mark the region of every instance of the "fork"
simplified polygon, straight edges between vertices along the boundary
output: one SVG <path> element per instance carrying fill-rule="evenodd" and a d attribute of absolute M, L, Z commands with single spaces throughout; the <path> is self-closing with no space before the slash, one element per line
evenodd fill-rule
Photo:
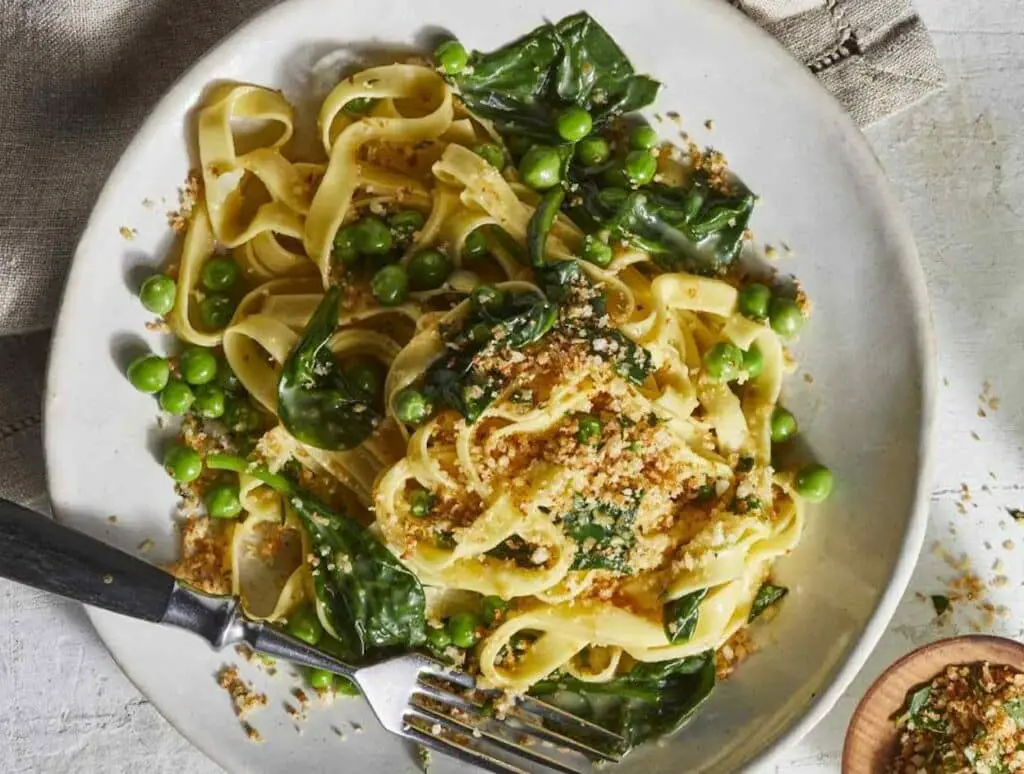
<path fill-rule="evenodd" d="M 489 771 L 516 774 L 549 770 L 577 774 L 586 760 L 618 762 L 628 747 L 620 736 L 536 698 L 523 696 L 510 705 L 500 720 L 492 710 L 499 693 L 478 689 L 473 678 L 419 652 L 398 656 L 370 666 L 352 666 L 266 623 L 247 618 L 237 597 L 207 595 L 187 586 L 163 570 L 103 542 L 8 501 L 0 500 L 0 576 L 35 588 L 141 620 L 175 626 L 201 636 L 216 650 L 238 643 L 268 655 L 342 675 L 357 684 L 383 727 L 396 735 Z"/>

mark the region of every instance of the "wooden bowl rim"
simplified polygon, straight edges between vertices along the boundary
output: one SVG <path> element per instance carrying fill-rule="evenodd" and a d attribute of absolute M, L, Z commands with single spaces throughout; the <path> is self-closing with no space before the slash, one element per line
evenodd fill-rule
<path fill-rule="evenodd" d="M 850 764 L 851 746 L 851 738 L 854 730 L 863 716 L 866 709 L 874 699 L 883 685 L 908 663 L 934 651 L 966 643 L 971 647 L 980 650 L 989 645 L 1009 646 L 1020 653 L 1022 664 L 1015 667 L 1024 670 L 1024 643 L 1010 638 L 996 635 L 975 634 L 952 636 L 919 647 L 896 660 L 877 677 L 855 708 L 845 734 L 841 764 L 842 774 L 848 774 Z M 973 663 L 986 660 L 983 655 L 973 661 L 963 661 L 958 659 L 956 663 Z"/>

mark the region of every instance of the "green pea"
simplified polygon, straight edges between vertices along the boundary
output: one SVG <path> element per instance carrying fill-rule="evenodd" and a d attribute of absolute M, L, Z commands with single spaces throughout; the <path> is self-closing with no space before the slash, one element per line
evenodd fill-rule
<path fill-rule="evenodd" d="M 350 679 L 340 675 L 336 675 L 334 689 L 336 695 L 355 696 L 361 695 L 361 691 L 358 686 Z"/>
<path fill-rule="evenodd" d="M 592 136 L 581 140 L 577 146 L 575 151 L 577 159 L 585 166 L 596 166 L 604 163 L 610 157 L 611 149 L 607 140 L 602 137 L 596 136 Z"/>
<path fill-rule="evenodd" d="M 444 628 L 428 626 L 426 634 L 427 639 L 432 648 L 436 651 L 442 651 L 447 648 L 453 643 L 448 633 Z"/>
<path fill-rule="evenodd" d="M 239 488 L 237 484 L 221 484 L 210 488 L 205 497 L 205 504 L 209 515 L 214 518 L 233 519 L 241 513 L 242 508 L 239 497 Z"/>
<path fill-rule="evenodd" d="M 199 317 L 205 327 L 212 330 L 219 330 L 225 328 L 229 323 L 234 313 L 235 305 L 231 298 L 223 294 L 217 293 L 210 293 L 201 300 L 199 306 Z"/>
<path fill-rule="evenodd" d="M 489 164 L 499 170 L 503 169 L 505 165 L 505 158 L 503 149 L 498 145 L 494 143 L 485 143 L 476 145 L 473 151 L 480 156 Z"/>
<path fill-rule="evenodd" d="M 384 368 L 378 361 L 368 358 L 358 360 L 348 365 L 343 371 L 343 375 L 350 386 L 374 402 L 382 395 L 384 382 Z"/>
<path fill-rule="evenodd" d="M 168 449 L 163 460 L 163 467 L 174 480 L 180 483 L 188 483 L 198 478 L 202 471 L 203 463 L 197 452 L 181 444 L 175 444 Z"/>
<path fill-rule="evenodd" d="M 772 329 L 782 337 L 787 338 L 795 336 L 803 326 L 804 320 L 803 314 L 800 308 L 793 300 L 782 298 L 773 298 L 769 307 L 769 318 Z"/>
<path fill-rule="evenodd" d="M 585 138 L 591 131 L 593 127 L 593 122 L 589 113 L 581 107 L 573 106 L 562 111 L 556 121 L 557 131 L 562 138 L 569 142 L 576 142 Z"/>
<path fill-rule="evenodd" d="M 186 414 L 193 404 L 195 397 L 191 388 L 183 382 L 178 380 L 170 380 L 159 395 L 159 405 L 165 411 L 171 414 L 179 416 Z"/>
<path fill-rule="evenodd" d="M 310 686 L 317 690 L 324 691 L 329 690 L 333 687 L 335 678 L 334 674 L 328 670 L 320 669 L 310 669 L 308 673 L 308 678 Z"/>
<path fill-rule="evenodd" d="M 451 616 L 446 623 L 446 629 L 454 645 L 465 650 L 476 644 L 478 637 L 477 631 L 480 627 L 480 618 L 473 612 L 462 612 Z"/>
<path fill-rule="evenodd" d="M 492 285 L 486 284 L 481 284 L 474 289 L 471 296 L 472 304 L 479 310 L 493 315 L 498 314 L 506 304 L 507 296 L 503 290 Z"/>
<path fill-rule="evenodd" d="M 756 320 L 762 320 L 768 317 L 771 292 L 768 287 L 760 283 L 752 283 L 743 287 L 738 294 L 737 306 L 740 313 L 748 318 Z"/>
<path fill-rule="evenodd" d="M 247 398 L 227 399 L 222 421 L 231 433 L 238 435 L 245 435 L 259 429 L 263 423 L 259 412 Z"/>
<path fill-rule="evenodd" d="M 416 388 L 408 387 L 397 393 L 395 400 L 395 409 L 398 420 L 407 424 L 418 425 L 424 422 L 432 412 L 432 405 L 426 396 Z"/>
<path fill-rule="evenodd" d="M 431 492 L 423 488 L 418 488 L 413 490 L 409 497 L 410 505 L 410 510 L 413 516 L 420 518 L 428 516 L 433 507 L 435 498 Z"/>
<path fill-rule="evenodd" d="M 829 497 L 834 485 L 834 476 L 828 468 L 819 464 L 811 464 L 801 469 L 796 475 L 795 488 L 798 495 L 813 503 L 820 503 Z"/>
<path fill-rule="evenodd" d="M 458 40 L 450 40 L 441 44 L 435 51 L 435 58 L 445 74 L 452 75 L 456 75 L 462 72 L 468 64 L 468 54 L 464 46 Z"/>
<path fill-rule="evenodd" d="M 719 342 L 704 354 L 703 361 L 706 371 L 711 378 L 722 381 L 730 381 L 738 377 L 743 363 L 744 355 L 743 351 L 733 344 L 728 342 Z"/>
<path fill-rule="evenodd" d="M 771 440 L 776 443 L 786 442 L 798 433 L 798 424 L 794 415 L 786 409 L 780 406 L 776 406 L 771 417 L 770 428 Z"/>
<path fill-rule="evenodd" d="M 401 241 L 407 241 L 411 239 L 413 235 L 423 227 L 425 223 L 425 216 L 420 212 L 416 210 L 403 210 L 395 213 L 389 217 L 388 224 L 395 238 Z"/>
<path fill-rule="evenodd" d="M 354 237 L 356 246 L 360 254 L 367 255 L 385 255 L 392 249 L 392 237 L 391 232 L 386 223 L 378 217 L 372 216 L 367 216 L 357 223 Z"/>
<path fill-rule="evenodd" d="M 209 419 L 219 418 L 224 414 L 226 396 L 223 389 L 215 385 L 207 384 L 199 387 L 195 392 L 194 410 L 202 417 Z"/>
<path fill-rule="evenodd" d="M 488 250 L 486 236 L 482 228 L 478 228 L 467 235 L 463 245 L 463 253 L 465 257 L 473 259 L 482 257 L 487 254 Z"/>
<path fill-rule="evenodd" d="M 127 378 L 134 387 L 141 392 L 149 394 L 159 393 L 167 385 L 170 375 L 170 368 L 166 359 L 156 355 L 152 354 L 136 358 L 127 368 Z"/>
<path fill-rule="evenodd" d="M 404 302 L 408 294 L 409 279 L 405 269 L 398 265 L 389 265 L 378 270 L 371 280 L 371 289 L 374 296 L 383 306 L 395 306 Z"/>
<path fill-rule="evenodd" d="M 430 290 L 440 287 L 451 272 L 451 264 L 446 254 L 434 249 L 418 251 L 409 260 L 407 269 L 409 284 L 414 290 Z"/>
<path fill-rule="evenodd" d="M 288 633 L 312 646 L 317 646 L 323 637 L 324 629 L 312 605 L 305 605 L 295 610 L 288 618 L 287 625 Z"/>
<path fill-rule="evenodd" d="M 149 276 L 142 284 L 139 293 L 140 300 L 145 308 L 152 313 L 163 316 L 169 313 L 175 305 L 176 283 L 172 278 L 162 274 Z"/>
<path fill-rule="evenodd" d="M 560 182 L 562 160 L 557 151 L 551 147 L 538 145 L 530 149 L 523 157 L 519 165 L 519 174 L 525 184 L 537 190 L 547 190 Z"/>
<path fill-rule="evenodd" d="M 241 272 L 237 263 L 228 257 L 214 257 L 205 262 L 201 271 L 201 279 L 203 286 L 212 291 L 222 291 L 233 287 L 238 280 Z"/>
<path fill-rule="evenodd" d="M 649 150 L 653 148 L 658 144 L 659 138 L 657 132 L 649 125 L 644 124 L 636 127 L 631 133 L 629 139 L 630 147 L 636 150 Z"/>
<path fill-rule="evenodd" d="M 336 233 L 333 242 L 332 256 L 335 261 L 345 265 L 351 265 L 359 258 L 359 251 L 356 244 L 357 224 L 349 224 L 339 229 Z"/>
<path fill-rule="evenodd" d="M 183 380 L 192 385 L 202 385 L 210 382 L 215 378 L 217 370 L 217 358 L 209 349 L 195 346 L 187 349 L 182 353 L 179 359 L 179 367 Z"/>
<path fill-rule="evenodd" d="M 602 424 L 599 418 L 589 415 L 585 415 L 579 418 L 578 423 L 577 440 L 582 444 L 590 444 L 600 439 L 602 432 Z"/>
<path fill-rule="evenodd" d="M 342 109 L 344 113 L 354 116 L 364 115 L 370 111 L 376 103 L 376 99 L 368 97 L 360 97 L 351 100 L 344 105 Z"/>
<path fill-rule="evenodd" d="M 653 180 L 657 170 L 657 161 L 648 151 L 636 150 L 630 152 L 626 157 L 623 170 L 630 183 L 635 186 L 645 185 Z"/>
<path fill-rule="evenodd" d="M 753 344 L 749 349 L 743 353 L 743 369 L 746 373 L 748 379 L 756 379 L 763 372 L 764 366 L 764 361 L 763 354 L 757 344 Z"/>
<path fill-rule="evenodd" d="M 490 326 L 484 323 L 478 323 L 469 328 L 468 337 L 473 343 L 482 344 L 490 340 L 492 336 L 492 330 Z"/>
<path fill-rule="evenodd" d="M 593 234 L 585 236 L 582 253 L 584 259 L 600 267 L 606 267 L 611 263 L 613 255 L 612 248 Z"/>
<path fill-rule="evenodd" d="M 481 604 L 484 621 L 489 625 L 493 625 L 502 615 L 508 609 L 508 603 L 499 596 L 489 595 L 484 597 Z"/>

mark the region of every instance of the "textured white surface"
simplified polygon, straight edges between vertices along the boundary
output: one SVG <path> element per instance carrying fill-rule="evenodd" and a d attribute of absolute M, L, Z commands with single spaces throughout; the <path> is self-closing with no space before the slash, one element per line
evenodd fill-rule
<path fill-rule="evenodd" d="M 1022 639 L 1024 564 L 1024 525 L 1014 523 L 1002 508 L 1024 506 L 1024 357 L 1024 305 L 1019 302 L 1024 235 L 1024 24 L 1017 0 L 918 0 L 919 10 L 931 29 L 950 82 L 949 90 L 924 104 L 867 131 L 868 137 L 887 171 L 914 227 L 929 285 L 940 348 L 940 375 L 949 382 L 940 388 L 937 464 L 928 543 L 940 540 L 953 555 L 968 554 L 974 571 L 986 582 L 1006 575 L 1008 584 L 985 592 L 995 605 L 1007 605 L 1013 612 L 987 628 Z M 201 774 L 218 770 L 165 723 L 125 679 L 96 638 L 79 607 L 0 582 L 0 772 L 185 772 Z M 924 642 L 971 628 L 971 619 L 982 620 L 977 605 L 961 605 L 945 627 L 936 626 L 930 605 L 914 594 L 942 593 L 955 570 L 926 548 L 910 589 L 888 634 L 859 678 L 826 721 L 774 767 L 777 772 L 838 772 L 843 733 L 851 711 L 870 680 L 898 655 Z M 979 417 L 979 395 L 986 380 L 1000 400 L 998 409 Z M 956 508 L 965 482 L 973 498 L 962 515 Z M 1013 551 L 1002 548 L 1005 540 L 1014 541 Z"/>

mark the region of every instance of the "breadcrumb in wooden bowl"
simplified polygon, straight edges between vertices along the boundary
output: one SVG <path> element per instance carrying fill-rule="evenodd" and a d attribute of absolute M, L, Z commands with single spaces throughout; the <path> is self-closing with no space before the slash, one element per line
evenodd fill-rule
<path fill-rule="evenodd" d="M 1024 772 L 1024 644 L 996 636 L 970 635 L 938 641 L 915 650 L 890 666 L 872 685 L 856 709 L 846 735 L 842 764 L 843 774 L 955 774 L 979 771 Z"/>

